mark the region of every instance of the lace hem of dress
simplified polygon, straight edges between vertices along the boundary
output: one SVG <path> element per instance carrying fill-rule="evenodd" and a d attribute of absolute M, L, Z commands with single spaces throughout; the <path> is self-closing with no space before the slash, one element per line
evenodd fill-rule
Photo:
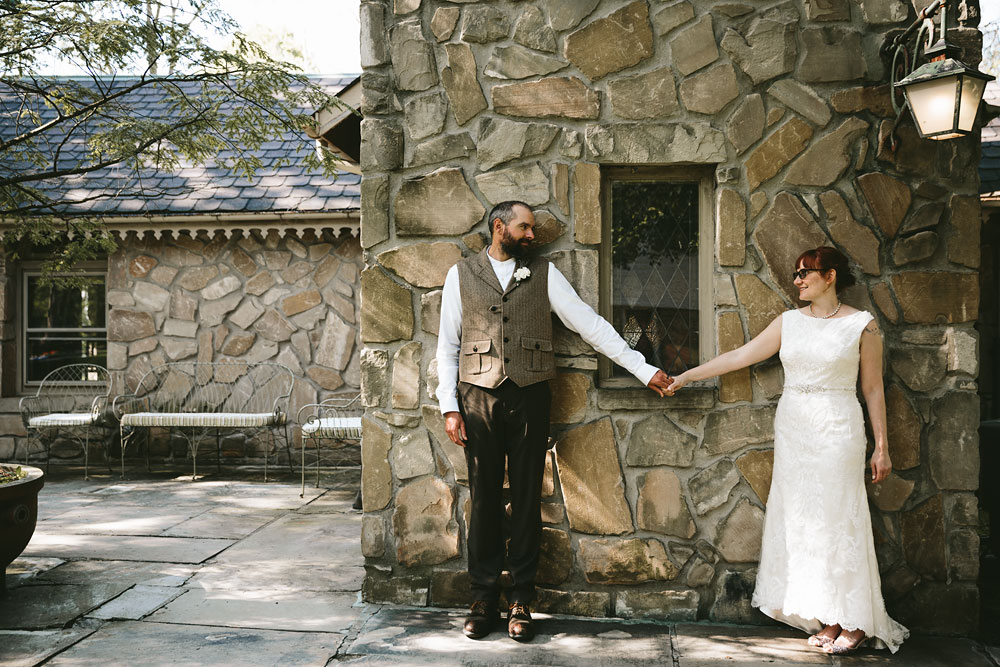
<path fill-rule="evenodd" d="M 856 619 L 844 618 L 839 610 L 792 609 L 784 608 L 780 605 L 765 604 L 755 593 L 750 604 L 774 619 L 810 633 L 816 632 L 824 626 L 835 623 L 847 631 L 862 630 L 866 636 L 875 639 L 875 648 L 886 648 L 892 653 L 896 653 L 904 640 L 909 637 L 909 630 L 886 615 L 888 627 L 882 628 L 865 627 L 865 623 Z"/>

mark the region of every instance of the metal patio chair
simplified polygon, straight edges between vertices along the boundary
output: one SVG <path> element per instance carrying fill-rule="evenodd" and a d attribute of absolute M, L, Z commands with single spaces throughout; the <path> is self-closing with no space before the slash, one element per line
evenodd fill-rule
<path fill-rule="evenodd" d="M 304 405 L 298 412 L 297 421 L 301 428 L 301 478 L 302 482 L 301 495 L 305 496 L 306 454 L 307 444 L 311 444 L 316 452 L 314 464 L 316 473 L 316 486 L 319 486 L 320 469 L 324 461 L 322 449 L 323 442 L 330 443 L 331 454 L 326 460 L 327 466 L 360 466 L 361 419 L 364 413 L 359 394 L 329 398 L 321 403 Z"/>
<path fill-rule="evenodd" d="M 84 451 L 85 479 L 89 478 L 89 445 L 92 430 L 103 428 L 107 424 L 106 411 L 110 397 L 111 383 L 108 370 L 100 365 L 84 363 L 63 366 L 52 371 L 45 376 L 34 395 L 22 397 L 19 406 L 22 418 L 27 434 L 25 441 L 25 463 L 27 464 L 32 449 L 31 442 L 37 443 L 37 449 L 45 450 L 46 472 L 49 468 L 52 444 L 61 438 L 77 443 Z M 107 459 L 107 445 L 105 441 L 105 454 Z"/>

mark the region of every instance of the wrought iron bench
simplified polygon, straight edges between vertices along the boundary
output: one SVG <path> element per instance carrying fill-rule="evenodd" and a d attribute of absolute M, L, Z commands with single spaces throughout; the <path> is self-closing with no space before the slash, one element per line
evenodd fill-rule
<path fill-rule="evenodd" d="M 307 404 L 298 411 L 297 421 L 300 425 L 302 441 L 301 452 L 301 468 L 302 490 L 300 494 L 304 496 L 306 467 L 306 451 L 308 442 L 314 446 L 316 454 L 315 458 L 316 486 L 319 486 L 320 468 L 323 460 L 321 446 L 323 442 L 331 442 L 331 447 L 336 454 L 336 458 L 328 460 L 328 465 L 360 465 L 361 420 L 364 410 L 361 404 L 359 393 L 352 396 L 335 397 L 317 404 Z"/>
<path fill-rule="evenodd" d="M 121 427 L 122 477 L 126 447 L 139 429 L 166 428 L 181 435 L 187 441 L 193 464 L 192 480 L 197 477 L 197 455 L 201 440 L 214 433 L 218 466 L 221 459 L 220 431 L 224 429 L 243 432 L 248 438 L 262 433 L 266 435 L 264 457 L 266 482 L 269 460 L 278 438 L 282 439 L 290 461 L 289 439 L 286 428 L 288 404 L 294 380 L 292 373 L 286 366 L 270 362 L 252 363 L 236 362 L 174 362 L 153 368 L 140 379 L 133 393 L 116 397 L 113 408 Z"/>
<path fill-rule="evenodd" d="M 37 442 L 37 448 L 45 451 L 47 471 L 50 463 L 51 445 L 61 437 L 73 441 L 84 450 L 85 478 L 89 478 L 89 447 L 91 432 L 107 425 L 106 410 L 110 398 L 111 384 L 108 370 L 96 364 L 71 364 L 53 370 L 44 377 L 35 394 L 23 397 L 19 403 L 20 411 L 27 434 L 25 441 L 25 463 L 27 464 L 32 449 L 31 442 Z"/>

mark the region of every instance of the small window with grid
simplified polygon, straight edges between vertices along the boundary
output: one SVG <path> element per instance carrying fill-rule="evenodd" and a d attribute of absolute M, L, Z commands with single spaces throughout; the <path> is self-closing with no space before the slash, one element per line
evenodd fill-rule
<path fill-rule="evenodd" d="M 22 376 L 24 385 L 38 385 L 50 371 L 71 364 L 90 363 L 106 366 L 107 355 L 106 302 L 106 276 L 104 272 L 86 272 L 73 276 L 66 282 L 47 280 L 40 271 L 26 270 L 22 273 L 22 351 Z M 83 383 L 97 378 L 80 377 L 79 381 Z"/>

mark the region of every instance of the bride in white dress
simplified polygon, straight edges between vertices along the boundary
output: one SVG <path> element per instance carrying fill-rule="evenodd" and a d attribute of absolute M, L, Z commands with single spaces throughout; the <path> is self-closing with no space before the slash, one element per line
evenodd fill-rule
<path fill-rule="evenodd" d="M 803 253 L 795 265 L 794 282 L 806 307 L 785 312 L 749 343 L 677 376 L 667 392 L 671 394 L 689 382 L 716 376 L 765 360 L 778 352 L 785 372 L 785 386 L 775 415 L 774 468 L 766 510 L 760 564 L 752 604 L 773 618 L 813 634 L 808 643 L 832 654 L 850 654 L 866 641 L 895 652 L 909 632 L 887 615 L 884 605 L 864 481 L 866 440 L 862 410 L 855 393 L 859 375 L 876 443 L 870 466 L 873 482 L 883 481 L 890 473 L 882 376 L 882 336 L 871 314 L 840 303 L 837 293 L 854 283 L 844 256 L 834 248 L 822 247 Z"/>

